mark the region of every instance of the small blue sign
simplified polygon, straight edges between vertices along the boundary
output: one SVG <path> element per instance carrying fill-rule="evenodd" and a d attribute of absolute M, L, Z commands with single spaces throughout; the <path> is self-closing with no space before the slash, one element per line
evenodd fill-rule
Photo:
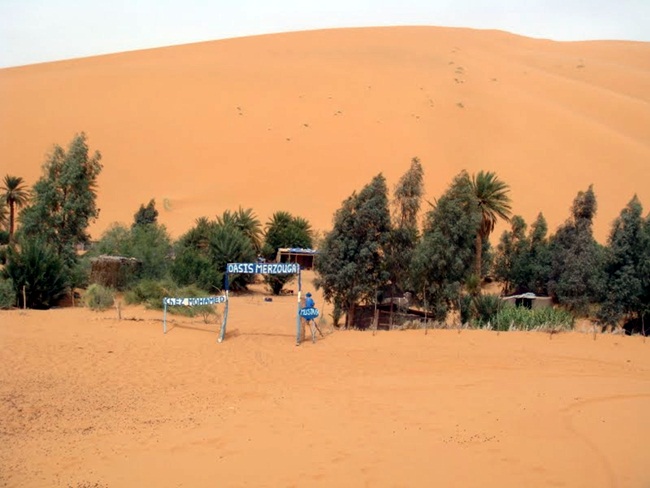
<path fill-rule="evenodd" d="M 319 312 L 317 308 L 313 308 L 312 307 L 308 308 L 302 308 L 300 311 L 300 316 L 306 319 L 307 320 L 312 320 L 318 317 L 319 316 Z"/>

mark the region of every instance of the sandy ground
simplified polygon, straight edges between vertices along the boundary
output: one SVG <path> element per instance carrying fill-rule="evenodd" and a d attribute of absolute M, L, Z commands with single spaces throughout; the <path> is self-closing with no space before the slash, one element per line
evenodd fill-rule
<path fill-rule="evenodd" d="M 427 199 L 433 203 L 460 170 L 492 170 L 511 186 L 514 210 L 530 223 L 541 210 L 547 218 L 551 232 L 567 218 L 575 194 L 593 182 L 599 206 L 594 232 L 603 243 L 613 220 L 634 194 L 650 209 L 650 48 L 650 43 L 620 42 L 559 42 L 521 37 L 502 32 L 426 27 L 398 27 L 315 31 L 244 38 L 141 51 L 0 70 L 0 174 L 22 175 L 30 185 L 36 181 L 46 154 L 55 143 L 66 146 L 76 132 L 86 131 L 92 149 L 102 151 L 105 167 L 99 179 L 100 218 L 90 230 L 95 239 L 114 221 L 130 223 L 138 207 L 155 197 L 163 222 L 176 238 L 201 216 L 211 217 L 240 205 L 253 208 L 264 223 L 274 211 L 286 210 L 309 219 L 316 229 L 327 230 L 341 201 L 382 171 L 392 189 L 415 155 L 423 161 Z M 503 224 L 493 234 L 498 240 Z"/>
<path fill-rule="evenodd" d="M 115 310 L 97 313 L 81 308 L 44 311 L 3 311 L 0 315 L 0 487 L 90 487 L 337 486 L 408 487 L 443 486 L 484 487 L 650 487 L 646 455 L 650 433 L 650 345 L 641 338 L 612 335 L 519 333 L 455 330 L 371 332 L 333 331 L 325 325 L 325 338 L 295 347 L 295 297 L 282 297 L 266 303 L 260 292 L 232 298 L 227 339 L 217 344 L 217 325 L 175 316 L 166 335 L 162 333 L 161 313 L 127 306 L 119 322 Z"/>

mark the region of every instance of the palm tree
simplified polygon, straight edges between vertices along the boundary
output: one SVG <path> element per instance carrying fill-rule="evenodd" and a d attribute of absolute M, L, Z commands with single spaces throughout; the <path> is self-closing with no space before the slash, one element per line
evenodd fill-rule
<path fill-rule="evenodd" d="M 475 273 L 479 280 L 481 279 L 482 253 L 483 243 L 489 236 L 494 229 L 497 219 L 501 218 L 506 221 L 510 221 L 511 211 L 511 201 L 508 195 L 510 190 L 508 185 L 498 179 L 495 173 L 481 171 L 477 174 L 472 176 L 471 185 L 472 191 L 477 199 L 480 212 L 481 212 L 481 223 L 476 238 L 476 250 Z"/>
<path fill-rule="evenodd" d="M 9 207 L 9 240 L 12 241 L 14 231 L 15 215 L 15 209 L 24 205 L 28 202 L 29 196 L 29 192 L 25 186 L 23 178 L 21 177 L 6 175 L 3 180 L 4 186 L 0 188 L 2 192 L 2 199 Z"/>
<path fill-rule="evenodd" d="M 6 204 L 5 204 L 4 200 L 0 199 L 0 227 L 5 226 L 7 225 L 8 221 Z"/>
<path fill-rule="evenodd" d="M 229 210 L 224 211 L 222 216 L 217 216 L 217 224 L 222 227 L 232 225 L 238 229 L 248 238 L 255 249 L 256 253 L 260 252 L 262 245 L 262 225 L 252 208 L 244 209 L 240 206 L 236 212 L 232 212 Z"/>

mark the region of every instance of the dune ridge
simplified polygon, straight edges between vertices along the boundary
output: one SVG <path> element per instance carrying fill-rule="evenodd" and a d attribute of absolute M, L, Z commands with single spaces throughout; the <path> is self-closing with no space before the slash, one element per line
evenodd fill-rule
<path fill-rule="evenodd" d="M 411 157 L 418 156 L 424 165 L 427 200 L 434 201 L 461 169 L 496 171 L 511 187 L 515 212 L 530 222 L 542 211 L 552 232 L 567 218 L 574 195 L 593 182 L 599 205 L 594 234 L 603 243 L 616 216 L 634 194 L 650 209 L 650 89 L 650 43 L 614 41 L 560 42 L 527 38 L 503 32 L 439 27 L 394 27 L 322 30 L 259 36 L 129 52 L 0 70 L 0 172 L 23 176 L 31 186 L 37 179 L 46 154 L 54 143 L 66 146 L 76 132 L 86 131 L 92 149 L 102 151 L 104 168 L 99 180 L 100 217 L 89 229 L 95 239 L 114 221 L 129 223 L 140 204 L 156 199 L 161 221 L 176 238 L 202 216 L 210 217 L 240 206 L 253 208 L 264 223 L 275 210 L 286 210 L 309 219 L 316 229 L 327 230 L 342 200 L 382 171 L 391 188 L 408 167 Z"/>

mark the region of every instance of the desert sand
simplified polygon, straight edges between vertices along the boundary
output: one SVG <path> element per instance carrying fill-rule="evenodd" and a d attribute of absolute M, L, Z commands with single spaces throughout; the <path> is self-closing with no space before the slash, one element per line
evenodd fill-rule
<path fill-rule="evenodd" d="M 327 230 L 341 201 L 382 171 L 392 189 L 415 155 L 422 160 L 428 201 L 434 202 L 461 169 L 494 171 L 511 186 L 514 210 L 530 223 L 540 211 L 546 216 L 551 233 L 567 218 L 573 197 L 593 182 L 600 208 L 595 225 L 596 237 L 604 243 L 612 221 L 635 193 L 650 209 L 650 43 L 622 42 L 556 42 L 522 37 L 503 32 L 431 27 L 399 27 L 311 31 L 225 40 L 4 69 L 0 70 L 0 173 L 20 175 L 33 185 L 52 144 L 68 145 L 74 134 L 85 130 L 92 150 L 101 150 L 105 166 L 99 180 L 100 217 L 90 230 L 95 240 L 114 221 L 129 223 L 139 206 L 155 197 L 163 222 L 175 238 L 191 227 L 198 216 L 211 217 L 239 206 L 253 208 L 264 223 L 276 210 L 286 210 L 309 219 L 316 230 Z M 496 240 L 505 226 L 501 225 L 493 235 Z"/>
<path fill-rule="evenodd" d="M 162 334 L 162 313 L 123 305 L 121 322 L 115 310 L 96 312 L 81 308 L 0 312 L 0 487 L 212 487 L 216 486 L 411 487 L 447 486 L 472 487 L 646 487 L 650 485 L 646 456 L 650 427 L 650 344 L 638 337 L 573 332 L 560 334 L 443 330 L 377 331 L 333 331 L 329 324 L 323 326 L 324 338 L 295 347 L 296 297 L 285 296 L 265 303 L 262 288 L 256 286 L 253 293 L 231 298 L 227 339 L 217 344 L 217 323 L 205 324 L 201 318 L 172 317 L 167 335 Z M 306 289 L 310 289 L 311 273 L 306 272 Z"/>

